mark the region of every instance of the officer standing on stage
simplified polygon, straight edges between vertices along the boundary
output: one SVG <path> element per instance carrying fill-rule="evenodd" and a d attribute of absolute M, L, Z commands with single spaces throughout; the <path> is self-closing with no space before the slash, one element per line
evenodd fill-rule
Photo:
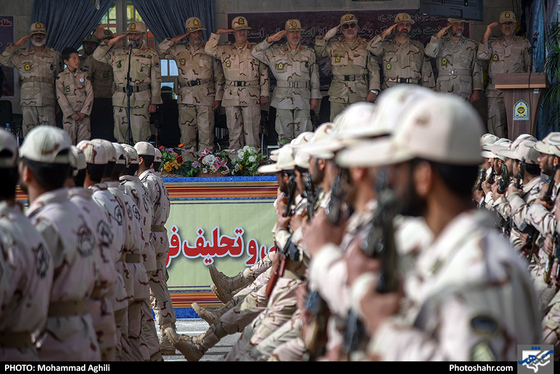
<path fill-rule="evenodd" d="M 269 37 L 257 45 L 252 52 L 254 57 L 266 64 L 270 67 L 277 81 L 277 85 L 274 90 L 271 106 L 276 108 L 276 130 L 279 142 L 281 146 L 289 143 L 303 132 L 313 131 L 310 111 L 316 109 L 321 98 L 320 89 L 319 73 L 314 51 L 310 48 L 300 44 L 302 29 L 300 21 L 296 19 L 291 19 L 285 22 L 285 29 Z M 273 43 L 281 40 L 286 35 L 287 43 L 274 45 Z"/>
<path fill-rule="evenodd" d="M 241 16 L 233 18 L 232 29 L 219 29 L 212 33 L 205 47 L 205 52 L 219 60 L 222 66 L 225 79 L 225 85 L 222 105 L 225 109 L 229 136 L 229 149 L 240 149 L 247 145 L 260 149 L 260 142 L 259 138 L 261 115 L 261 106 L 268 103 L 269 91 L 269 80 L 267 67 L 251 55 L 254 45 L 247 41 L 249 26 L 246 18 Z M 235 43 L 226 43 L 218 45 L 220 35 L 234 33 Z"/>
<path fill-rule="evenodd" d="M 507 119 L 505 105 L 502 91 L 495 88 L 495 84 L 494 80 L 497 73 L 514 73 L 529 72 L 531 64 L 531 57 L 529 53 L 530 44 L 528 40 L 522 37 L 515 36 L 516 18 L 514 13 L 510 11 L 505 11 L 500 14 L 499 23 L 495 22 L 488 25 L 478 50 L 478 59 L 488 61 L 488 69 L 489 83 L 486 90 L 486 94 L 488 98 L 488 131 L 502 138 L 507 138 Z M 502 35 L 490 39 L 492 29 L 498 25 Z"/>
<path fill-rule="evenodd" d="M 46 46 L 46 29 L 43 23 L 37 22 L 31 25 L 30 34 L 20 39 L 15 43 L 8 43 L 5 50 L 0 56 L 0 64 L 18 69 L 22 84 L 20 90 L 22 114 L 23 118 L 22 129 L 24 137 L 33 127 L 40 125 L 56 125 L 55 110 L 56 101 L 55 84 L 56 77 L 61 70 L 60 57 L 59 52 Z M 32 44 L 31 48 L 22 48 L 30 39 Z"/>
<path fill-rule="evenodd" d="M 422 43 L 416 40 L 411 40 L 410 35 L 414 21 L 409 14 L 403 13 L 398 13 L 395 18 L 395 23 L 380 34 L 374 37 L 369 43 L 368 50 L 376 56 L 382 58 L 382 67 L 383 77 L 382 90 L 400 83 L 413 84 L 419 84 L 429 88 L 434 88 L 435 84 L 433 72 L 429 58 L 425 56 L 424 47 Z M 395 38 L 391 40 L 384 39 L 391 34 L 395 30 Z"/>
<path fill-rule="evenodd" d="M 473 40 L 463 36 L 463 32 L 465 21 L 458 19 L 453 19 L 449 18 L 447 26 L 442 28 L 436 35 L 432 37 L 425 49 L 426 55 L 435 59 L 438 70 L 438 75 L 436 86 L 436 91 L 454 93 L 471 102 L 475 102 L 479 100 L 480 96 L 480 92 L 483 88 L 483 78 L 482 67 L 477 57 L 478 44 Z"/>
<path fill-rule="evenodd" d="M 139 21 L 131 21 L 128 26 L 127 32 L 99 45 L 93 54 L 95 59 L 112 65 L 116 87 L 113 97 L 113 106 L 115 127 L 114 135 L 118 143 L 129 142 L 128 129 L 129 125 L 128 110 L 128 94 L 130 94 L 130 141 L 134 143 L 138 141 L 144 141 L 150 139 L 150 114 L 155 112 L 158 104 L 162 104 L 161 89 L 160 59 L 156 51 L 146 46 L 144 40 L 144 36 L 146 32 L 146 25 Z M 119 42 L 128 36 L 129 45 L 125 48 L 114 46 Z"/>
<path fill-rule="evenodd" d="M 366 51 L 367 42 L 358 36 L 358 21 L 353 14 L 342 15 L 339 25 L 331 29 L 323 36 L 317 36 L 315 42 L 315 52 L 318 59 L 328 57 L 331 63 L 333 76 L 330 88 L 328 92 L 330 104 L 330 117 L 331 121 L 347 106 L 355 102 L 362 101 L 374 102 L 380 91 L 380 85 L 379 66 L 376 59 Z M 339 30 L 343 36 L 339 38 L 333 38 Z"/>
<path fill-rule="evenodd" d="M 177 65 L 179 74 L 178 104 L 179 108 L 179 126 L 181 133 L 180 143 L 184 144 L 182 155 L 187 159 L 194 160 L 198 158 L 197 153 L 209 148 L 214 149 L 214 135 L 215 115 L 214 111 L 218 109 L 223 96 L 224 80 L 224 75 L 219 61 L 204 52 L 205 44 L 202 31 L 206 30 L 202 25 L 201 20 L 195 16 L 186 20 L 186 33 L 171 39 L 165 39 L 158 47 L 158 52 L 166 58 L 174 59 Z M 180 42 L 184 37 L 188 37 L 188 42 Z M 197 132 L 200 140 L 197 148 Z"/>

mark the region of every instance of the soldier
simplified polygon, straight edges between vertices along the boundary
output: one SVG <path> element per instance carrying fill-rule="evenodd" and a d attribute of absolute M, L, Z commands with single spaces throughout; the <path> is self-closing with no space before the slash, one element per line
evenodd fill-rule
<path fill-rule="evenodd" d="M 316 109 L 321 97 L 320 90 L 319 73 L 315 55 L 312 49 L 300 44 L 302 30 L 300 21 L 296 19 L 291 19 L 285 22 L 285 29 L 269 37 L 255 47 L 251 55 L 270 67 L 277 81 L 277 85 L 274 90 L 271 106 L 276 108 L 276 115 L 275 128 L 278 135 L 278 141 L 281 146 L 289 143 L 303 132 L 313 131 L 310 112 Z M 285 35 L 288 42 L 283 45 L 273 45 L 273 43 L 281 40 Z"/>
<path fill-rule="evenodd" d="M 474 40 L 464 37 L 463 32 L 465 21 L 458 19 L 449 18 L 447 26 L 442 28 L 436 35 L 432 37 L 425 49 L 426 55 L 435 59 L 438 71 L 438 76 L 435 90 L 443 92 L 451 92 L 456 94 L 473 103 L 480 99 L 480 92 L 483 88 L 483 80 L 482 67 L 477 57 L 478 45 Z"/>
<path fill-rule="evenodd" d="M 315 42 L 315 52 L 318 59 L 326 57 L 330 58 L 333 78 L 328 92 L 330 104 L 330 117 L 331 121 L 347 106 L 355 102 L 361 101 L 374 102 L 379 94 L 380 86 L 379 66 L 377 60 L 370 55 L 366 49 L 368 43 L 358 36 L 358 21 L 352 13 L 341 16 L 340 25 L 329 30 L 323 37 L 317 36 Z M 343 38 L 332 39 L 339 30 L 343 34 Z"/>
<path fill-rule="evenodd" d="M 46 46 L 46 29 L 42 23 L 37 22 L 32 24 L 30 28 L 30 34 L 20 39 L 15 44 L 8 43 L 5 50 L 0 56 L 0 64 L 10 67 L 17 68 L 22 82 L 20 90 L 22 114 L 23 118 L 22 127 L 23 137 L 34 127 L 40 125 L 56 126 L 55 111 L 56 100 L 55 83 L 55 78 L 61 70 L 60 57 L 58 52 Z M 30 39 L 32 44 L 32 48 L 22 48 Z"/>
<path fill-rule="evenodd" d="M 530 44 L 527 39 L 520 37 L 514 35 L 516 22 L 516 18 L 514 13 L 510 11 L 505 11 L 500 14 L 499 23 L 495 22 L 487 26 L 486 30 L 481 43 L 479 46 L 477 55 L 480 60 L 488 61 L 488 69 L 489 83 L 486 89 L 486 94 L 488 98 L 488 131 L 500 137 L 504 138 L 508 138 L 507 127 L 507 119 L 505 106 L 502 91 L 495 88 L 494 78 L 496 73 L 513 73 L 528 72 L 531 64 L 531 57 L 529 53 Z M 502 36 L 490 38 L 492 29 L 498 25 Z"/>
<path fill-rule="evenodd" d="M 125 194 L 129 196 L 137 207 L 135 214 L 139 214 L 140 218 L 140 231 L 141 247 L 140 254 L 149 279 L 156 270 L 156 257 L 154 248 L 150 239 L 153 211 L 152 202 L 146 189 L 136 174 L 140 161 L 136 149 L 128 144 L 121 144 L 127 155 L 127 165 L 119 179 L 121 184 L 121 188 Z M 141 310 L 141 330 L 135 338 L 139 340 L 141 350 L 145 360 L 156 361 L 161 360 L 161 355 L 157 338 L 157 334 L 151 310 L 149 304 L 149 283 L 147 284 L 137 284 L 142 288 L 137 297 L 135 292 L 135 303 L 140 304 Z"/>
<path fill-rule="evenodd" d="M 29 132 L 20 149 L 20 184 L 29 197 L 28 217 L 44 238 L 53 261 L 54 275 L 50 298 L 48 319 L 36 342 L 40 360 L 62 361 L 71 358 L 77 361 L 97 361 L 101 359 L 99 347 L 91 316 L 87 311 L 87 302 L 94 289 L 96 278 L 94 253 L 96 244 L 95 229 L 76 205 L 68 200 L 67 189 L 63 187 L 71 170 L 70 162 L 71 142 L 65 131 L 56 127 L 48 126 L 38 126 Z"/>
<path fill-rule="evenodd" d="M 90 123 L 90 116 L 94 99 L 92 86 L 88 75 L 79 68 L 80 62 L 78 52 L 73 48 L 65 48 L 62 52 L 61 56 L 67 67 L 57 76 L 56 85 L 57 99 L 63 114 L 63 128 L 69 135 L 73 145 L 77 144 L 83 140 L 88 140 L 91 138 Z"/>
<path fill-rule="evenodd" d="M 112 110 L 112 99 L 114 86 L 113 77 L 113 69 L 111 65 L 97 60 L 92 56 L 99 43 L 107 39 L 111 39 L 113 34 L 108 30 L 103 30 L 100 40 L 95 34 L 87 35 L 83 41 L 83 53 L 81 56 L 81 63 L 80 67 L 87 72 L 93 87 L 94 100 L 92 108 L 90 128 L 91 128 L 91 138 L 95 139 L 99 138 L 114 141 L 114 130 Z"/>
<path fill-rule="evenodd" d="M 152 304 L 156 317 L 156 321 L 160 328 L 160 350 L 162 354 L 175 354 L 175 347 L 170 343 L 164 331 L 168 327 L 175 329 L 176 317 L 172 302 L 167 285 L 166 262 L 169 248 L 167 232 L 165 227 L 170 211 L 170 201 L 168 192 L 162 179 L 154 171 L 152 167 L 155 156 L 155 148 L 149 142 L 139 142 L 134 145 L 140 160 L 139 167 L 137 172 L 140 180 L 146 189 L 149 195 L 153 209 L 153 213 L 151 227 L 150 240 L 155 251 L 156 259 L 156 270 L 150 274 L 150 283 Z"/>
<path fill-rule="evenodd" d="M 205 46 L 202 31 L 207 29 L 202 27 L 200 19 L 196 17 L 192 17 L 186 20 L 186 33 L 171 39 L 165 39 L 158 47 L 158 52 L 165 58 L 171 58 L 175 60 L 179 73 L 179 93 L 178 97 L 179 113 L 179 126 L 181 133 L 180 143 L 184 144 L 182 155 L 189 160 L 194 160 L 198 158 L 197 151 L 201 152 L 206 149 L 214 149 L 214 134 L 215 112 L 219 107 L 222 99 L 224 86 L 224 75 L 219 61 L 206 54 L 204 50 Z M 185 37 L 189 38 L 187 43 L 179 43 Z M 196 142 L 198 133 L 199 143 L 197 148 Z"/>
<path fill-rule="evenodd" d="M 38 361 L 38 353 L 33 343 L 32 334 L 40 330 L 46 322 L 53 275 L 53 261 L 43 238 L 25 215 L 21 206 L 15 201 L 18 178 L 18 146 L 13 135 L 4 130 L 0 130 L 0 173 L 2 181 L 0 188 L 0 239 L 2 275 L 0 279 L 0 311 L 2 309 L 0 329 L 0 360 L 5 361 Z"/>
<path fill-rule="evenodd" d="M 400 270 L 395 276 L 402 277 L 402 292 L 376 292 L 378 276 L 361 268 L 374 266 L 387 275 L 396 268 L 389 269 L 377 259 L 369 259 L 360 251 L 354 251 L 353 261 L 348 261 L 348 278 L 350 286 L 350 304 L 364 323 L 371 338 L 366 349 L 368 357 L 383 360 L 516 360 L 518 343 L 541 341 L 540 316 L 536 309 L 536 301 L 524 263 L 492 227 L 492 219 L 485 211 L 472 211 L 471 192 L 481 160 L 479 141 L 484 125 L 475 109 L 458 96 L 435 93 L 433 97 L 423 98 L 412 104 L 399 123 L 392 123 L 395 132 L 387 139 L 370 140 L 366 146 L 356 146 L 340 154 L 346 165 L 389 166 L 391 185 L 402 204 L 401 215 L 423 217 L 434 239 L 410 253 L 407 259 L 413 268 Z M 443 132 L 447 135 L 434 142 L 434 136 Z M 434 210 L 434 204 L 440 204 L 441 209 Z M 488 303 L 499 298 L 500 303 Z"/>
<path fill-rule="evenodd" d="M 218 29 L 211 36 L 205 46 L 205 52 L 219 60 L 221 63 L 225 79 L 225 85 L 222 105 L 225 109 L 229 138 L 229 149 L 240 149 L 247 145 L 260 149 L 260 143 L 259 139 L 261 115 L 261 106 L 268 104 L 269 90 L 268 68 L 250 55 L 254 45 L 246 40 L 249 28 L 246 17 L 237 17 L 232 20 L 232 29 Z M 227 43 L 218 46 L 220 35 L 234 33 L 235 44 Z"/>
<path fill-rule="evenodd" d="M 429 58 L 425 55 L 423 43 L 410 39 L 410 35 L 414 21 L 411 16 L 405 13 L 398 13 L 395 18 L 395 23 L 380 34 L 376 36 L 369 42 L 368 49 L 372 54 L 382 59 L 382 67 L 383 77 L 382 90 L 400 83 L 417 84 L 430 88 L 435 88 L 433 72 Z M 395 38 L 391 40 L 384 39 L 391 34 L 395 30 Z"/>
<path fill-rule="evenodd" d="M 116 356 L 117 332 L 111 297 L 115 294 L 117 285 L 117 272 L 114 259 L 116 250 L 113 246 L 113 229 L 107 217 L 93 198 L 93 190 L 83 188 L 83 181 L 79 185 L 80 173 L 86 171 L 87 161 L 94 162 L 96 157 L 103 157 L 102 164 L 106 165 L 106 154 L 102 152 L 92 153 L 92 147 L 82 147 L 85 151 L 78 147 L 72 146 L 71 160 L 73 168 L 71 175 L 67 178 L 68 199 L 76 205 L 90 222 L 91 227 L 95 229 L 94 234 L 96 238 L 96 246 L 94 250 L 95 264 L 97 277 L 94 289 L 88 301 L 87 309 L 92 318 L 101 354 L 101 361 L 114 361 Z"/>
<path fill-rule="evenodd" d="M 143 141 L 150 139 L 150 114 L 156 112 L 158 104 L 162 104 L 161 87 L 160 59 L 156 51 L 146 46 L 144 42 L 144 36 L 146 32 L 146 25 L 139 21 L 131 21 L 128 26 L 127 32 L 99 45 L 93 54 L 95 59 L 112 65 L 114 74 L 115 90 L 113 96 L 113 104 L 115 129 L 114 134 L 118 143 Z M 129 46 L 125 48 L 114 46 L 127 36 L 129 41 Z M 130 109 L 130 127 L 129 122 L 128 109 Z"/>
<path fill-rule="evenodd" d="M 108 185 L 102 181 L 110 176 L 116 164 L 116 153 L 111 143 L 106 140 L 94 139 L 90 141 L 83 141 L 78 144 L 78 149 L 91 149 L 86 158 L 86 173 L 83 187 L 92 191 L 92 198 L 98 205 L 104 213 L 112 229 L 113 234 L 111 242 L 112 252 L 107 257 L 113 264 L 117 273 L 117 289 L 111 296 L 110 301 L 114 316 L 116 330 L 115 361 L 131 361 L 131 349 L 128 334 L 128 302 L 133 298 L 133 294 L 128 294 L 124 279 L 127 278 L 128 270 L 124 269 L 126 265 L 122 259 L 126 235 L 125 228 L 128 221 L 118 199 L 109 189 Z"/>

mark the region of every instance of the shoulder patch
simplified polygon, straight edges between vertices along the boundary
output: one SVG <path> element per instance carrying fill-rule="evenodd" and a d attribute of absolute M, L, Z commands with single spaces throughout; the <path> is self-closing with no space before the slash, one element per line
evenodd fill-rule
<path fill-rule="evenodd" d="M 497 336 L 501 333 L 501 327 L 500 323 L 491 316 L 483 315 L 478 315 L 471 318 L 470 324 L 472 331 L 479 335 L 490 338 Z"/>

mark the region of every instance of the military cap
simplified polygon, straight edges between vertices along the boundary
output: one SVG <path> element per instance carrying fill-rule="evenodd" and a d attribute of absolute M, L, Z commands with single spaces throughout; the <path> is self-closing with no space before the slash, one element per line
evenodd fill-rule
<path fill-rule="evenodd" d="M 483 133 L 484 126 L 478 112 L 461 98 L 454 95 L 446 95 L 436 92 L 418 99 L 411 103 L 407 111 L 399 120 L 400 124 L 396 126 L 392 135 L 388 137 L 373 139 L 339 152 L 336 161 L 342 166 L 383 166 L 411 160 L 417 157 L 431 161 L 444 163 L 452 165 L 480 165 L 483 160 L 481 154 L 479 141 Z"/>
<path fill-rule="evenodd" d="M 114 150 L 115 148 L 116 156 L 116 164 L 123 164 L 126 166 L 130 165 L 129 164 L 129 158 L 128 154 L 120 144 L 116 143 L 112 143 Z"/>
<path fill-rule="evenodd" d="M 91 42 L 99 44 L 99 38 L 94 34 L 89 34 L 83 39 L 83 43 L 87 42 Z"/>
<path fill-rule="evenodd" d="M 132 21 L 128 24 L 127 33 L 145 33 L 147 30 L 145 23 L 140 21 Z"/>
<path fill-rule="evenodd" d="M 151 144 L 148 142 L 144 141 L 140 141 L 135 144 L 134 147 L 136 150 L 138 155 L 155 156 L 155 147 Z"/>
<path fill-rule="evenodd" d="M 111 142 L 105 139 L 96 138 L 91 140 L 92 142 L 97 143 L 103 146 L 105 150 L 105 152 L 107 156 L 107 162 L 111 162 L 116 163 L 117 159 L 117 155 L 116 151 Z"/>
<path fill-rule="evenodd" d="M 38 22 L 34 22 L 30 27 L 30 34 L 34 35 L 37 34 L 47 34 L 46 29 L 43 23 Z"/>
<path fill-rule="evenodd" d="M 531 164 L 538 165 L 539 161 L 540 153 L 534 147 L 537 142 L 530 140 L 523 140 L 515 149 L 505 150 L 499 151 L 500 154 L 506 157 L 520 161 L 525 160 L 526 164 Z"/>
<path fill-rule="evenodd" d="M 468 22 L 462 19 L 449 18 L 447 19 L 448 23 L 452 24 L 455 23 L 461 23 Z"/>
<path fill-rule="evenodd" d="M 138 153 L 134 147 L 128 144 L 124 143 L 121 144 L 126 154 L 127 152 L 128 156 L 128 164 L 130 165 L 139 164 L 139 158 Z"/>
<path fill-rule="evenodd" d="M 0 168 L 12 168 L 17 166 L 18 152 L 18 148 L 16 138 L 9 132 L 3 129 L 0 129 Z"/>
<path fill-rule="evenodd" d="M 299 20 L 295 19 L 290 19 L 286 21 L 285 26 L 285 30 L 288 31 L 303 31 L 302 26 L 301 28 L 301 23 Z"/>
<path fill-rule="evenodd" d="M 517 22 L 516 17 L 514 13 L 510 11 L 505 11 L 501 13 L 499 17 L 499 22 L 500 24 L 503 23 L 511 22 L 515 23 Z"/>
<path fill-rule="evenodd" d="M 40 125 L 32 129 L 26 136 L 19 150 L 20 157 L 39 162 L 51 164 L 70 164 L 70 150 L 72 143 L 68 135 L 64 130 L 54 126 L 44 125 Z"/>
<path fill-rule="evenodd" d="M 206 30 L 206 28 L 202 27 L 202 25 L 201 20 L 197 17 L 191 17 L 186 20 L 185 26 L 187 31 L 189 32 L 193 32 L 201 30 Z"/>
<path fill-rule="evenodd" d="M 104 29 L 101 33 L 100 37 L 99 37 L 101 41 L 108 39 L 112 39 L 114 36 L 113 32 L 112 31 L 108 29 Z"/>
<path fill-rule="evenodd" d="M 86 158 L 84 153 L 81 149 L 76 146 L 72 145 L 71 150 L 71 163 L 73 170 L 73 175 L 75 176 L 77 175 L 78 171 L 86 169 L 87 165 Z"/>
<path fill-rule="evenodd" d="M 237 16 L 239 17 L 235 17 L 232 21 L 232 29 L 237 31 L 238 30 L 249 30 L 252 28 L 248 26 L 248 23 L 246 18 L 241 16 Z"/>
<path fill-rule="evenodd" d="M 154 153 L 154 162 L 161 162 L 162 160 L 162 155 L 161 151 L 157 148 L 155 148 Z"/>
<path fill-rule="evenodd" d="M 263 165 L 258 168 L 258 172 L 263 174 L 272 173 L 276 173 L 285 170 L 294 170 L 294 149 L 286 145 L 279 149 L 277 162 L 270 164 Z"/>
<path fill-rule="evenodd" d="M 398 13 L 395 18 L 395 22 L 393 23 L 407 22 L 412 24 L 416 23 L 415 22 L 409 14 L 405 13 Z"/>
<path fill-rule="evenodd" d="M 103 165 L 108 163 L 108 157 L 104 146 L 100 142 L 96 142 L 89 140 L 81 140 L 76 146 L 84 152 L 86 163 L 98 165 Z"/>
<path fill-rule="evenodd" d="M 340 24 L 341 26 L 345 24 L 356 23 L 358 23 L 358 21 L 356 17 L 352 14 L 346 14 L 342 16 L 340 20 Z"/>
<path fill-rule="evenodd" d="M 536 142 L 534 146 L 537 151 L 541 153 L 552 155 L 560 157 L 560 132 L 550 132 L 546 137 L 541 140 Z"/>

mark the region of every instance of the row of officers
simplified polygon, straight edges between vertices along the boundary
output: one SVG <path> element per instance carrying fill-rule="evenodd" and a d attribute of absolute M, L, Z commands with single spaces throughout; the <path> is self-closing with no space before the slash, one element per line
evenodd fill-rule
<path fill-rule="evenodd" d="M 477 101 L 484 87 L 481 60 L 488 61 L 490 80 L 485 92 L 488 98 L 488 131 L 502 137 L 508 137 L 503 94 L 493 86 L 495 73 L 527 72 L 531 67 L 530 44 L 527 39 L 515 36 L 516 17 L 510 10 L 500 14 L 499 21 L 489 25 L 480 43 L 463 36 L 464 20 L 451 19 L 426 46 L 410 37 L 415 21 L 408 13 L 397 14 L 393 25 L 368 42 L 358 36 L 358 21 L 352 13 L 342 16 L 339 24 L 324 35 L 316 37 L 314 49 L 301 44 L 302 24 L 296 19 L 287 20 L 284 29 L 256 45 L 247 41 L 249 26 L 246 17 L 235 17 L 230 29 L 217 29 L 206 43 L 202 35 L 204 28 L 199 18 L 191 17 L 186 22 L 186 34 L 163 40 L 154 51 L 145 44 L 146 25 L 141 21 L 130 22 L 126 34 L 115 36 L 106 29 L 99 38 L 91 34 L 84 39 L 80 67 L 59 73 L 61 64 L 59 53 L 45 46 L 46 29 L 42 23 L 33 24 L 29 35 L 8 46 L 0 58 L 0 64 L 18 69 L 21 77 L 21 103 L 23 115 L 23 134 L 37 124 L 54 124 L 57 98 L 63 113 L 64 127 L 69 129 L 76 142 L 89 135 L 90 126 L 102 126 L 103 137 L 111 136 L 114 122 L 114 136 L 118 142 L 125 142 L 130 131 L 133 142 L 144 141 L 150 137 L 150 116 L 162 102 L 161 91 L 160 58 L 174 59 L 178 68 L 178 85 L 179 125 L 185 156 L 189 159 L 197 152 L 214 146 L 214 110 L 221 106 L 225 109 L 229 138 L 229 147 L 235 149 L 250 145 L 260 149 L 259 139 L 261 107 L 269 102 L 269 70 L 277 80 L 269 104 L 276 109 L 275 127 L 280 145 L 287 144 L 301 133 L 312 129 L 310 110 L 317 109 L 321 98 L 317 59 L 329 58 L 332 68 L 332 82 L 328 91 L 331 121 L 343 108 L 352 103 L 362 101 L 374 102 L 381 91 L 397 84 L 417 84 L 444 92 L 454 93 L 471 102 Z M 222 34 L 233 34 L 235 42 L 218 43 Z M 108 124 L 93 117 L 113 112 Z M 435 81 L 430 58 L 435 59 L 438 73 Z M 490 38 L 494 27 L 499 27 L 501 36 Z M 125 47 L 118 46 L 126 37 L 129 44 Z M 22 48 L 29 39 L 32 43 L 31 48 Z M 287 42 L 279 43 L 285 37 Z"/>
<path fill-rule="evenodd" d="M 175 316 L 168 290 L 165 264 L 168 250 L 168 244 L 165 226 L 170 210 L 169 195 L 157 170 L 162 159 L 156 148 L 146 142 L 138 142 L 134 145 L 114 143 L 104 139 L 83 140 L 74 146 L 64 129 L 47 125 L 39 125 L 30 130 L 20 148 L 14 135 L 0 128 L 0 299 L 1 312 L 0 335 L 0 361 L 138 361 L 163 360 L 156 324 L 161 328 L 175 326 Z M 29 197 L 27 210 L 16 199 L 17 184 Z"/>

